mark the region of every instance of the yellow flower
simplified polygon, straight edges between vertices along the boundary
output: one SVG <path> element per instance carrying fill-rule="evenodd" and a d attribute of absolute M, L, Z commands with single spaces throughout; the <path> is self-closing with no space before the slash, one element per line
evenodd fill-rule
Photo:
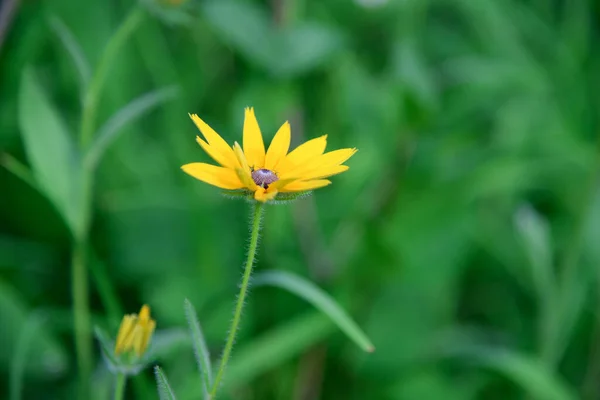
<path fill-rule="evenodd" d="M 140 311 L 139 315 L 133 314 L 125 315 L 121 323 L 117 337 L 115 347 L 115 354 L 118 355 L 129 351 L 134 350 L 138 357 L 142 356 L 146 350 L 155 328 L 155 321 L 150 318 L 150 309 L 147 305 L 143 305 Z"/>
<path fill-rule="evenodd" d="M 206 123 L 195 114 L 189 115 L 203 135 L 204 140 L 197 136 L 197 142 L 220 166 L 203 163 L 192 163 L 182 166 L 183 171 L 197 179 L 218 187 L 229 190 L 246 190 L 253 193 L 255 199 L 263 202 L 274 199 L 278 193 L 301 192 L 323 187 L 332 183 L 325 178 L 347 171 L 349 167 L 342 164 L 352 156 L 357 150 L 353 148 L 342 149 L 324 153 L 326 145 L 326 135 L 310 140 L 288 153 L 291 137 L 290 123 L 285 122 L 274 136 L 266 152 L 263 139 L 253 108 L 246 108 L 243 129 L 243 148 L 236 142 L 232 147 Z"/>

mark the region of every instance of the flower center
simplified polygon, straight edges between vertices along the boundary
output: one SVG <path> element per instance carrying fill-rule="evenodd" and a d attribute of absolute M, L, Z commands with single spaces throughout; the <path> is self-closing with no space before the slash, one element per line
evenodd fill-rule
<path fill-rule="evenodd" d="M 278 180 L 277 175 L 273 171 L 266 169 L 260 169 L 252 171 L 251 175 L 253 180 L 257 185 L 262 187 L 266 189 L 269 185 Z"/>

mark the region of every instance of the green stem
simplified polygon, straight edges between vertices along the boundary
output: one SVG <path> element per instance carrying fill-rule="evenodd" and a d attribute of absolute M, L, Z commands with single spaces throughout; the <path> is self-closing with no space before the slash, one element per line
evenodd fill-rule
<path fill-rule="evenodd" d="M 124 397 L 125 390 L 126 384 L 126 375 L 122 373 L 117 373 L 116 376 L 116 380 L 114 396 L 114 400 L 122 400 Z"/>
<path fill-rule="evenodd" d="M 264 207 L 263 203 L 257 201 L 254 206 L 251 235 L 250 246 L 248 253 L 240 290 L 235 308 L 233 317 L 221 362 L 214 381 L 209 398 L 214 400 L 217 392 L 230 356 L 240 321 L 243 308 L 248 289 L 251 274 L 258 243 L 261 219 Z"/>
<path fill-rule="evenodd" d="M 88 292 L 89 293 L 87 268 L 85 264 L 85 246 L 83 241 L 76 240 L 73 250 L 72 257 L 72 289 L 74 316 L 75 343 L 80 377 L 80 398 L 84 399 L 88 398 L 89 388 L 92 366 L 92 357 L 91 320 L 89 307 Z"/>
<path fill-rule="evenodd" d="M 142 10 L 136 6 L 119 27 L 106 46 L 100 60 L 84 99 L 80 132 L 80 140 L 82 148 L 85 150 L 89 144 L 93 136 L 95 127 L 98 101 L 111 65 L 119 52 L 130 36 L 139 25 L 142 19 Z"/>

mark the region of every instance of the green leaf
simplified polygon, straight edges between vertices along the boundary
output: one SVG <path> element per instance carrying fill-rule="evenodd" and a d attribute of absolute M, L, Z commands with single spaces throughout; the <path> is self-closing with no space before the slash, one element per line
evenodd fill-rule
<path fill-rule="evenodd" d="M 204 397 L 206 398 L 208 391 L 212 385 L 211 368 L 210 357 L 206 342 L 199 323 L 195 309 L 189 300 L 185 298 L 184 305 L 185 313 L 190 330 L 194 352 L 198 367 L 202 375 L 203 383 Z"/>
<path fill-rule="evenodd" d="M 170 86 L 147 93 L 133 100 L 118 111 L 100 128 L 93 143 L 87 153 L 84 161 L 86 166 L 91 169 L 95 168 L 105 151 L 121 132 L 123 127 L 139 118 L 154 108 L 163 103 L 176 97 L 179 93 L 178 88 L 174 86 Z"/>
<path fill-rule="evenodd" d="M 254 378 L 268 371 L 300 354 L 308 348 L 322 341 L 335 331 L 335 327 L 328 318 L 317 312 L 310 312 L 286 322 L 239 348 L 227 368 L 227 378 L 224 385 L 230 387 L 249 382 Z"/>
<path fill-rule="evenodd" d="M 55 34 L 57 35 L 65 49 L 69 54 L 78 73 L 80 82 L 81 96 L 82 100 L 84 97 L 85 91 L 90 81 L 91 75 L 91 68 L 77 40 L 69 29 L 60 18 L 53 16 L 50 19 L 50 25 Z"/>
<path fill-rule="evenodd" d="M 369 352 L 373 352 L 375 348 L 367 336 L 333 298 L 311 282 L 291 273 L 282 271 L 266 271 L 256 273 L 252 281 L 252 285 L 259 286 L 270 285 L 285 289 L 304 299 L 330 317 L 342 331 L 360 347 L 365 351 Z"/>
<path fill-rule="evenodd" d="M 7 372 L 11 365 L 17 365 L 20 371 L 13 371 L 12 382 L 18 382 L 20 373 L 47 379 L 61 377 L 68 371 L 69 367 L 67 353 L 55 336 L 55 324 L 46 324 L 40 330 L 40 324 L 44 315 L 37 311 L 30 311 L 26 305 L 20 291 L 0 279 L 0 338 L 2 345 L 0 349 L 0 367 Z"/>
<path fill-rule="evenodd" d="M 166 376 L 162 370 L 159 366 L 155 366 L 154 370 L 157 383 L 158 392 L 160 400 L 175 400 L 176 398 L 174 393 L 168 381 Z"/>
<path fill-rule="evenodd" d="M 309 71 L 325 63 L 329 58 L 343 47 L 343 43 L 342 38 L 338 31 L 323 25 L 312 23 L 306 23 L 295 28 L 289 29 L 281 35 L 275 35 L 275 43 L 276 49 L 274 63 L 270 66 L 273 73 L 283 76 L 295 76 Z"/>
<path fill-rule="evenodd" d="M 97 325 L 94 329 L 94 333 L 96 337 L 100 344 L 102 354 L 104 359 L 107 366 L 110 371 L 115 372 L 120 371 L 120 362 L 114 353 L 114 342 L 106 332 L 99 327 Z"/>
<path fill-rule="evenodd" d="M 188 1 L 174 2 L 168 2 L 153 0 L 142 0 L 141 2 L 145 7 L 149 13 L 156 17 L 167 25 L 175 26 L 179 25 L 184 26 L 189 26 L 194 22 L 193 9 L 193 2 Z"/>
<path fill-rule="evenodd" d="M 515 216 L 515 224 L 525 250 L 531 265 L 534 284 L 539 293 L 550 297 L 554 296 L 555 284 L 549 227 L 547 221 L 541 216 L 530 205 L 524 205 L 520 207 Z"/>
<path fill-rule="evenodd" d="M 189 346 L 190 338 L 186 331 L 182 328 L 172 328 L 170 329 L 163 329 L 155 331 L 150 342 L 148 349 L 142 359 L 142 363 L 149 363 L 153 361 L 166 358 L 185 346 Z"/>
<path fill-rule="evenodd" d="M 534 398 L 538 400 L 574 400 L 577 398 L 572 390 L 555 374 L 549 370 L 538 360 L 534 358 L 508 350 L 501 350 L 484 346 L 466 346 L 467 357 L 472 358 L 480 364 L 496 371 L 518 384 Z"/>
<path fill-rule="evenodd" d="M 234 388 L 248 383 L 257 377 L 287 362 L 316 344 L 322 341 L 335 332 L 335 325 L 325 316 L 321 312 L 312 311 L 303 315 L 294 318 L 281 324 L 249 342 L 242 345 L 237 349 L 227 367 L 227 377 L 222 384 L 227 388 Z M 196 378 L 184 384 L 182 392 L 188 393 L 191 398 L 200 396 Z"/>
<path fill-rule="evenodd" d="M 42 194 L 44 193 L 42 189 L 39 186 L 29 168 L 11 155 L 6 153 L 1 156 L 0 162 L 5 168 L 30 186 L 34 189 L 38 191 Z"/>
<path fill-rule="evenodd" d="M 209 22 L 225 40 L 229 43 L 240 53 L 252 62 L 261 66 L 266 69 L 270 68 L 274 61 L 274 53 L 270 18 L 263 8 L 253 3 L 246 3 L 229 0 L 206 2 L 202 3 L 202 9 Z"/>
<path fill-rule="evenodd" d="M 82 190 L 83 176 L 81 171 L 79 156 L 64 124 L 57 111 L 48 99 L 32 70 L 27 68 L 22 75 L 19 96 L 19 123 L 28 158 L 38 185 L 42 188 L 45 195 L 54 205 L 64 219 L 67 225 L 76 236 L 81 233 L 85 221 L 82 214 Z"/>
<path fill-rule="evenodd" d="M 324 25 L 307 22 L 298 26 L 273 28 L 271 19 L 264 9 L 256 4 L 230 0 L 222 0 L 218 2 L 206 2 L 203 6 L 203 10 L 208 20 L 222 37 L 247 59 L 275 75 L 288 77 L 298 75 L 306 72 L 325 63 L 334 53 L 342 48 L 343 42 L 341 36 L 338 31 Z"/>
<path fill-rule="evenodd" d="M 35 337 L 42 328 L 42 326 L 45 321 L 39 314 L 32 314 L 23 325 L 22 329 L 17 340 L 10 369 L 10 400 L 18 400 L 22 398 L 22 391 L 25 371 L 28 358 L 32 352 L 32 345 Z"/>

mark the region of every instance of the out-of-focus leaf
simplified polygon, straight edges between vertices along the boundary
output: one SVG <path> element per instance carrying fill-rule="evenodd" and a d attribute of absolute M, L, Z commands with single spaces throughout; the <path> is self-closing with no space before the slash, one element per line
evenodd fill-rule
<path fill-rule="evenodd" d="M 351 339 L 366 352 L 373 352 L 375 348 L 367 336 L 333 298 L 321 289 L 312 283 L 292 273 L 281 271 L 266 271 L 257 273 L 253 277 L 252 284 L 256 286 L 262 286 L 267 285 L 279 287 L 289 291 L 311 303 L 311 304 L 331 318 L 334 323 Z"/>
<path fill-rule="evenodd" d="M 185 299 L 184 304 L 185 313 L 188 323 L 192 340 L 192 345 L 194 349 L 194 353 L 199 370 L 202 375 L 204 390 L 204 397 L 207 397 L 208 390 L 212 387 L 211 366 L 209 353 L 203 333 L 200 324 L 198 320 L 196 311 L 194 307 L 188 299 Z"/>
<path fill-rule="evenodd" d="M 228 366 L 227 373 L 224 386 L 233 387 L 250 381 L 261 374 L 285 362 L 311 346 L 325 339 L 335 331 L 334 325 L 320 313 L 312 312 L 293 319 L 269 331 L 238 349 Z"/>
<path fill-rule="evenodd" d="M 116 112 L 99 130 L 93 143 L 87 153 L 84 161 L 87 167 L 91 169 L 95 168 L 105 151 L 118 136 L 124 126 L 134 121 L 162 103 L 171 100 L 177 96 L 179 91 L 177 87 L 172 86 L 165 88 L 159 89 L 145 94 L 135 99 Z"/>
<path fill-rule="evenodd" d="M 37 182 L 58 210 L 73 233 L 77 235 L 81 232 L 84 221 L 81 214 L 82 207 L 81 189 L 82 179 L 79 156 L 75 149 L 73 142 L 59 114 L 47 97 L 32 69 L 26 69 L 22 75 L 19 93 L 19 122 L 24 143 L 33 172 Z"/>
<path fill-rule="evenodd" d="M 174 1 L 152 0 L 142 0 L 142 2 L 148 11 L 165 23 L 169 25 L 181 25 L 188 26 L 194 21 L 194 17 L 191 14 L 193 5 L 193 1 L 182 0 Z"/>
<path fill-rule="evenodd" d="M 186 330 L 177 328 L 167 329 L 157 330 L 152 337 L 151 342 L 144 358 L 145 362 L 149 362 L 162 359 L 168 357 L 180 349 L 186 346 L 189 346 L 190 338 Z"/>
<path fill-rule="evenodd" d="M 545 303 L 553 299 L 555 295 L 555 279 L 553 271 L 553 264 L 549 230 L 547 222 L 529 205 L 523 205 L 517 212 L 515 216 L 515 224 L 525 250 L 531 264 L 533 282 L 541 301 Z"/>
<path fill-rule="evenodd" d="M 517 384 L 536 400 L 575 400 L 577 397 L 571 388 L 557 375 L 551 371 L 541 362 L 538 359 L 506 349 L 500 349 L 482 345 L 465 344 L 464 347 L 460 345 L 456 347 L 456 354 L 474 361 L 483 366 L 494 370 L 503 375 Z"/>
<path fill-rule="evenodd" d="M 160 400 L 176 400 L 175 395 L 168 381 L 166 376 L 162 370 L 159 366 L 155 366 L 154 370 L 157 383 L 157 387 Z"/>
<path fill-rule="evenodd" d="M 271 71 L 277 75 L 286 76 L 295 76 L 301 74 L 319 66 L 325 62 L 334 54 L 341 49 L 343 45 L 343 41 L 339 32 L 329 27 L 312 23 L 306 23 L 295 28 L 291 28 L 279 35 L 275 36 L 276 49 L 274 62 L 270 67 Z"/>
<path fill-rule="evenodd" d="M 119 363 L 117 359 L 114 354 L 114 342 L 106 332 L 100 328 L 96 326 L 94 330 L 95 335 L 100 345 L 101 351 L 104 359 L 108 368 L 113 372 L 118 371 L 119 369 Z"/>
<path fill-rule="evenodd" d="M 270 18 L 262 8 L 254 3 L 231 0 L 222 0 L 220 1 L 203 2 L 201 7 L 209 23 L 215 27 L 220 35 L 239 52 L 253 62 L 264 68 L 269 68 L 275 61 Z"/>
<path fill-rule="evenodd" d="M 20 366 L 24 374 L 42 377 L 59 377 L 67 371 L 68 361 L 65 349 L 61 347 L 48 326 L 43 329 L 37 329 L 29 342 L 18 344 L 22 340 L 22 335 L 27 334 L 32 329 L 31 325 L 27 326 L 29 319 L 29 313 L 18 294 L 12 287 L 0 280 L 0 344 L 0 365 L 4 365 L 6 370 L 11 362 L 15 360 L 14 350 L 21 346 L 26 346 L 28 356 L 20 360 L 25 364 Z"/>
<path fill-rule="evenodd" d="M 77 40 L 69 29 L 60 18 L 53 16 L 50 19 L 50 25 L 70 56 L 78 73 L 80 82 L 81 93 L 81 98 L 83 99 L 85 91 L 89 83 L 91 76 L 91 69 L 89 63 L 84 54 Z"/>
<path fill-rule="evenodd" d="M 274 328 L 237 349 L 227 367 L 226 377 L 223 382 L 224 387 L 233 388 L 250 382 L 257 377 L 293 358 L 311 346 L 325 339 L 335 331 L 335 326 L 326 316 L 318 312 L 310 312 Z M 193 379 L 186 383 L 181 393 L 188 393 L 190 399 L 201 395 L 197 383 L 197 379 Z"/>
<path fill-rule="evenodd" d="M 438 101 L 435 83 L 423 59 L 423 55 L 419 53 L 419 48 L 414 40 L 406 40 L 397 44 L 393 49 L 393 75 L 404 90 L 415 96 L 421 105 L 430 108 L 437 106 Z"/>
<path fill-rule="evenodd" d="M 11 155 L 7 153 L 1 155 L 1 164 L 9 171 L 33 188 L 39 191 L 43 194 L 43 192 L 38 184 L 35 180 L 35 178 L 27 166 L 23 164 L 18 160 Z"/>
<path fill-rule="evenodd" d="M 10 400 L 18 400 L 22 398 L 22 391 L 25 369 L 27 363 L 27 359 L 30 355 L 33 339 L 40 329 L 41 329 L 44 322 L 39 314 L 32 314 L 25 322 L 22 327 L 22 331 L 19 335 L 10 368 Z"/>
<path fill-rule="evenodd" d="M 0 270 L 5 267 L 30 271 L 34 271 L 38 272 L 43 269 L 46 265 L 50 265 L 60 259 L 60 252 L 56 249 L 44 243 L 35 241 L 26 240 L 17 237 L 0 234 Z"/>
<path fill-rule="evenodd" d="M 106 266 L 93 251 L 90 247 L 88 252 L 89 256 L 89 261 L 88 263 L 91 274 L 93 278 L 93 282 L 98 289 L 99 295 L 104 308 L 105 308 L 110 328 L 116 328 L 124 313 L 116 289 L 107 272 Z"/>
<path fill-rule="evenodd" d="M 209 22 L 217 29 L 218 33 L 240 53 L 251 61 L 275 75 L 282 76 L 295 76 L 308 71 L 323 64 L 329 57 L 342 48 L 343 43 L 340 33 L 333 28 L 313 23 L 305 23 L 297 26 L 273 28 L 271 20 L 263 8 L 253 3 L 248 3 L 232 0 L 223 0 L 216 2 L 207 2 L 203 4 L 203 10 Z"/>

